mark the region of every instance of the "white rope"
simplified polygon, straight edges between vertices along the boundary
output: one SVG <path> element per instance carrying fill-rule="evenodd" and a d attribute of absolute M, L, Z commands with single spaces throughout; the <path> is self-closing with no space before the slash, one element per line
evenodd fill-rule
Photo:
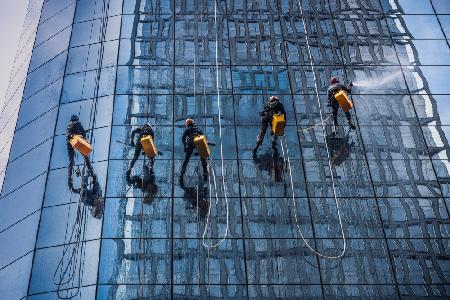
<path fill-rule="evenodd" d="M 227 238 L 229 230 L 229 204 L 226 187 L 225 180 L 225 171 L 223 155 L 222 129 L 221 118 L 221 104 L 220 100 L 219 77 L 218 48 L 218 36 L 217 13 L 217 1 L 215 1 L 214 12 L 214 19 L 216 30 L 215 53 L 216 80 L 217 97 L 218 113 L 219 130 L 220 144 L 220 150 L 222 178 L 223 192 L 225 200 L 226 206 L 226 227 L 225 232 L 223 237 L 220 241 L 215 244 L 205 244 L 205 238 L 208 230 L 211 208 L 211 194 L 210 199 L 207 217 L 207 221 L 205 227 L 202 237 L 202 243 L 204 247 L 209 249 L 217 247 L 224 242 Z M 216 196 L 216 205 L 218 201 L 216 185 L 214 167 L 211 168 L 213 174 Z"/>
<path fill-rule="evenodd" d="M 301 132 L 305 132 L 312 129 L 320 126 L 323 125 L 331 118 L 332 114 L 330 114 L 326 119 L 318 123 L 306 128 L 297 130 L 297 131 Z"/>
<path fill-rule="evenodd" d="M 289 157 L 288 148 L 286 142 L 286 150 L 287 160 L 289 167 L 290 180 L 292 191 L 292 199 L 294 210 L 294 216 L 297 228 L 301 238 L 307 247 L 315 254 L 320 257 L 328 259 L 338 259 L 344 256 L 347 247 L 345 234 L 344 232 L 339 202 L 337 198 L 333 171 L 331 165 L 330 154 L 326 139 L 324 140 L 326 149 L 329 166 L 329 170 L 331 175 L 333 193 L 337 211 L 342 236 L 343 244 L 343 250 L 339 255 L 335 256 L 330 256 L 322 254 L 317 251 L 307 242 L 299 225 L 296 207 L 295 198 L 294 186 L 292 176 L 292 170 Z M 302 7 L 301 0 L 297 0 L 304 28 L 307 47 L 310 64 L 313 73 L 316 96 L 318 104 L 319 112 L 321 120 L 321 125 L 325 137 L 326 134 L 325 121 L 322 114 L 319 92 L 317 81 L 314 68 L 313 59 L 310 47 L 308 33 L 304 16 Z M 283 141 L 282 143 L 282 148 L 283 150 Z M 284 150 L 283 151 L 284 156 Z"/>

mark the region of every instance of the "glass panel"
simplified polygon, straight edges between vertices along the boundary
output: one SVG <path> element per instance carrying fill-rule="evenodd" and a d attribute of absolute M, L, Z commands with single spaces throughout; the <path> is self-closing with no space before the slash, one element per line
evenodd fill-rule
<path fill-rule="evenodd" d="M 28 98 L 48 85 L 63 76 L 66 60 L 67 52 L 65 51 L 42 66 L 38 69 L 28 75 L 27 81 L 24 92 L 24 98 Z"/>
<path fill-rule="evenodd" d="M 46 41 L 34 49 L 28 72 L 31 72 L 63 51 L 67 49 L 71 33 L 71 27 L 69 27 L 64 30 Z"/>
<path fill-rule="evenodd" d="M 97 279 L 98 262 L 100 241 L 96 240 L 72 245 L 67 245 L 66 255 L 63 256 L 64 250 L 64 246 L 41 249 L 37 250 L 35 254 L 29 292 L 31 294 L 54 291 L 58 289 L 58 283 L 61 282 L 60 289 L 64 289 L 95 284 Z M 69 297 L 77 293 L 78 288 L 77 289 L 62 290 L 60 294 L 63 297 Z M 67 253 L 79 249 L 73 257 Z M 68 267 L 72 260 L 73 268 Z M 74 249 L 72 246 L 79 247 Z M 64 272 L 65 268 L 69 271 Z"/>
<path fill-rule="evenodd" d="M 0 218 L 0 231 L 2 231 L 8 227 L 29 215 L 41 208 L 46 178 L 46 174 L 45 174 L 38 177 L 34 180 L 26 184 L 14 192 L 1 199 L 0 204 L 0 210 L 2 213 L 2 218 Z M 18 203 L 20 203 L 20 209 L 18 209 Z"/>
<path fill-rule="evenodd" d="M 397 51 L 400 59 L 401 64 L 410 65 L 450 65 L 450 50 L 445 40 L 412 40 L 408 42 L 401 42 L 401 44 L 396 44 Z M 412 53 L 416 54 L 413 56 L 410 54 Z"/>
<path fill-rule="evenodd" d="M 168 285 L 133 285 L 103 285 L 98 287 L 97 298 L 100 299 L 114 299 L 118 300 L 123 299 L 136 299 L 140 297 L 148 298 L 167 299 L 171 299 L 171 287 Z M 128 3 L 128 1 L 125 2 Z"/>
<path fill-rule="evenodd" d="M 75 4 L 73 3 L 74 1 L 72 0 L 49 0 L 44 2 L 41 13 L 40 23 L 42 23 L 59 13 L 69 6 Z"/>
<path fill-rule="evenodd" d="M 10 160 L 12 161 L 53 136 L 53 131 L 54 125 L 56 121 L 57 112 L 57 108 L 53 108 L 53 109 L 43 115 L 26 126 L 17 131 L 16 131 L 10 154 Z"/>
<path fill-rule="evenodd" d="M 20 299 L 26 297 L 31 269 L 33 260 L 33 253 L 30 253 L 12 264 L 1 270 L 0 271 L 0 290 L 2 290 L 2 297 L 5 297 L 5 299 Z"/>
<path fill-rule="evenodd" d="M 40 213 L 38 212 L 33 214 L 27 218 L 16 224 L 12 227 L 0 233 L 0 242 L 2 245 L 0 252 L 0 268 L 3 268 L 17 259 L 23 256 L 33 250 L 35 246 L 35 241 L 38 225 L 39 227 L 39 221 Z"/>
<path fill-rule="evenodd" d="M 67 27 L 71 25 L 75 8 L 75 3 L 73 3 L 58 14 L 53 17 L 45 22 L 40 24 L 36 35 L 35 46 L 37 46 L 51 37 L 55 35 Z"/>
<path fill-rule="evenodd" d="M 247 268 L 249 284 L 263 284 L 316 284 L 320 283 L 320 278 L 317 259 L 306 247 L 300 239 L 246 239 L 245 243 Z"/>
<path fill-rule="evenodd" d="M 62 78 L 53 83 L 48 86 L 33 96 L 22 102 L 20 109 L 19 117 L 17 123 L 17 129 L 18 129 L 39 116 L 45 113 L 58 104 L 60 96 L 62 84 Z"/>
<path fill-rule="evenodd" d="M 68 172 L 66 167 L 61 169 L 53 170 L 49 172 L 47 185 L 45 193 L 44 207 L 65 204 L 69 203 L 78 202 L 79 198 L 79 194 L 70 192 L 68 186 L 67 172 Z M 101 195 L 104 196 L 106 177 L 107 162 L 92 163 L 94 171 L 97 176 L 97 181 L 100 185 Z M 73 176 L 73 184 L 76 189 L 81 188 L 81 177 Z M 83 166 L 79 165 L 80 169 L 82 170 Z"/>
<path fill-rule="evenodd" d="M 113 101 L 113 96 L 99 97 L 96 101 L 92 99 L 88 100 L 73 102 L 65 104 L 61 104 L 59 108 L 59 113 L 56 134 L 65 134 L 71 115 L 78 115 L 85 130 L 89 130 L 93 128 L 105 127 L 111 125 Z"/>
<path fill-rule="evenodd" d="M 22 185 L 35 178 L 39 175 L 47 171 L 48 167 L 49 157 L 50 149 L 51 151 L 52 140 L 49 140 L 44 143 L 40 145 L 13 162 L 9 164 L 6 174 L 5 180 L 3 186 L 2 195 L 6 195 Z"/>
<path fill-rule="evenodd" d="M 113 0 L 106 2 L 101 1 L 79 0 L 77 4 L 77 8 L 75 16 L 75 22 L 80 22 L 94 19 L 95 18 L 101 18 L 104 14 L 105 10 L 107 9 L 107 16 L 113 16 L 121 13 L 122 7 L 122 0 Z"/>
<path fill-rule="evenodd" d="M 100 264 L 99 284 L 136 284 L 144 282 L 148 284 L 165 284 L 171 282 L 170 275 L 170 257 L 171 241 L 166 239 L 104 239 L 102 242 L 102 248 Z"/>
<path fill-rule="evenodd" d="M 147 197 L 143 194 L 140 198 L 108 198 L 106 202 L 105 211 L 105 217 L 103 234 L 103 238 L 169 238 L 171 230 L 170 211 L 171 213 L 171 204 L 169 199 Z"/>
<path fill-rule="evenodd" d="M 86 241 L 100 238 L 102 220 L 94 217 L 89 210 L 87 203 L 80 203 L 82 200 L 78 194 L 73 193 L 70 198 L 70 202 L 75 202 L 75 203 L 64 205 L 44 208 L 42 211 L 38 238 L 36 244 L 37 248 L 49 247 L 59 245 L 63 245 L 77 241 Z M 81 229 L 83 231 L 80 237 L 76 238 L 77 234 L 76 231 Z M 75 230 L 75 234 L 72 234 L 72 230 Z M 83 230 L 80 226 L 85 227 Z"/>

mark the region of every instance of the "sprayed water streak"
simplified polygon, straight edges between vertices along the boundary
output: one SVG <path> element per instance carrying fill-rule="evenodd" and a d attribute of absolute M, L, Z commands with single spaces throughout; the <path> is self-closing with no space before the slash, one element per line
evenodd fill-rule
<path fill-rule="evenodd" d="M 357 87 L 365 87 L 376 88 L 384 85 L 396 79 L 402 75 L 401 70 L 398 70 L 398 71 L 389 75 L 383 77 L 373 78 L 362 80 L 360 80 L 353 82 L 353 85 Z"/>

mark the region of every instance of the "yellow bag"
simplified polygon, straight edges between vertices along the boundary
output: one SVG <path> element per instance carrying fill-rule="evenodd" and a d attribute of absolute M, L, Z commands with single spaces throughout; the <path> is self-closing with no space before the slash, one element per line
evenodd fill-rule
<path fill-rule="evenodd" d="M 198 152 L 200 157 L 205 159 L 209 157 L 210 155 L 210 150 L 206 137 L 203 135 L 199 135 L 194 138 L 194 143 Z"/>
<path fill-rule="evenodd" d="M 87 157 L 92 151 L 93 149 L 91 145 L 80 135 L 75 135 L 70 139 L 70 143 L 73 148 L 77 150 L 85 156 Z"/>
<path fill-rule="evenodd" d="M 349 98 L 347 94 L 344 90 L 341 90 L 335 94 L 335 97 L 339 105 L 342 109 L 345 113 L 346 112 L 353 108 L 353 106 L 352 102 Z"/>
<path fill-rule="evenodd" d="M 284 114 L 275 114 L 272 119 L 272 132 L 277 136 L 283 136 L 284 134 L 285 124 L 286 126 L 285 118 Z"/>
<path fill-rule="evenodd" d="M 155 157 L 158 153 L 158 151 L 154 143 L 153 138 L 149 135 L 142 137 L 140 141 L 145 153 L 147 157 L 151 159 Z"/>

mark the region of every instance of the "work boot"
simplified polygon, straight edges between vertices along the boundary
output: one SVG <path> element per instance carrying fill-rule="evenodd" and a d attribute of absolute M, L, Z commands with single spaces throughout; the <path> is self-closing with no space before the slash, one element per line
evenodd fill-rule
<path fill-rule="evenodd" d="M 354 129 L 355 131 L 356 127 L 350 119 L 348 122 L 348 124 L 353 131 Z"/>

